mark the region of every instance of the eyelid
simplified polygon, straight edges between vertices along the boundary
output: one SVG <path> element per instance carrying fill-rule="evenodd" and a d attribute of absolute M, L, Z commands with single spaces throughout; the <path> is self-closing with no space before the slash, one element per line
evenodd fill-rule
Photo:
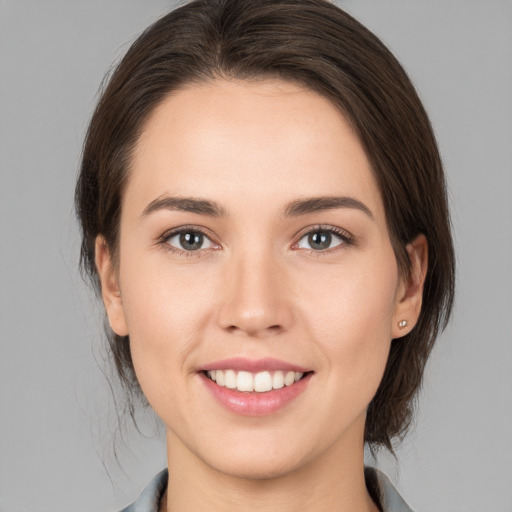
<path fill-rule="evenodd" d="M 313 226 L 309 226 L 301 230 L 296 236 L 291 248 L 295 250 L 304 250 L 308 251 L 308 249 L 299 248 L 298 243 L 306 236 L 312 233 L 319 232 L 319 231 L 332 233 L 333 234 L 342 240 L 343 242 L 331 248 L 320 250 L 309 249 L 309 252 L 319 255 L 336 251 L 337 250 L 344 246 L 356 244 L 354 236 L 344 229 L 330 225 L 318 224 Z"/>
<path fill-rule="evenodd" d="M 172 228 L 166 231 L 158 238 L 157 243 L 172 252 L 186 255 L 187 256 L 197 256 L 206 251 L 222 249 L 221 244 L 216 240 L 216 236 L 209 230 L 203 227 L 195 225 L 184 225 Z M 295 237 L 295 242 L 291 245 L 291 249 L 304 251 L 308 249 L 299 248 L 298 244 L 300 240 L 311 233 L 322 231 L 331 233 L 340 238 L 343 242 L 329 249 L 319 250 L 310 249 L 309 252 L 319 255 L 336 251 L 345 246 L 355 244 L 355 237 L 347 231 L 341 228 L 335 226 L 322 224 L 304 227 Z M 200 249 L 193 251 L 187 251 L 168 244 L 169 239 L 183 232 L 196 232 L 200 233 L 208 239 L 215 247 L 206 249 Z"/>
<path fill-rule="evenodd" d="M 165 249 L 175 253 L 183 254 L 187 256 L 199 255 L 205 251 L 213 250 L 217 250 L 221 248 L 220 244 L 216 240 L 215 235 L 209 230 L 200 226 L 194 225 L 184 225 L 182 226 L 175 227 L 166 231 L 158 238 L 157 243 L 165 248 Z M 205 237 L 214 245 L 214 247 L 205 249 L 200 249 L 193 251 L 187 251 L 171 245 L 168 243 L 170 239 L 184 232 L 194 232 L 202 234 Z"/>

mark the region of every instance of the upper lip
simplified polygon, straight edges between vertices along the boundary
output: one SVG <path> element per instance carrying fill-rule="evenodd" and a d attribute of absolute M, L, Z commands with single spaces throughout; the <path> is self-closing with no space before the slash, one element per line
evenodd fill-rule
<path fill-rule="evenodd" d="M 232 369 L 238 371 L 245 371 L 253 373 L 264 371 L 293 371 L 303 373 L 310 371 L 308 369 L 298 365 L 273 358 L 265 358 L 254 360 L 238 357 L 236 358 L 230 358 L 217 361 L 207 364 L 201 368 L 202 371 L 219 370 L 223 370 Z"/>

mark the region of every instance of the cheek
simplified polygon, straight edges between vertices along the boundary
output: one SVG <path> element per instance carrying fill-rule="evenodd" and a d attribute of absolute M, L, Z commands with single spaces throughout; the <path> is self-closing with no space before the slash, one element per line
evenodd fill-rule
<path fill-rule="evenodd" d="M 190 373 L 188 358 L 201 339 L 201 333 L 208 320 L 213 297 L 210 289 L 204 286 L 205 278 L 200 273 L 167 265 L 158 264 L 160 256 L 142 265 L 143 258 L 127 257 L 122 260 L 120 276 L 123 299 L 123 306 L 129 333 L 132 358 L 136 374 L 143 391 L 151 405 L 157 410 L 167 410 L 169 405 L 162 406 L 161 400 L 170 400 L 169 390 L 179 390 L 184 386 L 183 373 Z"/>
<path fill-rule="evenodd" d="M 331 368 L 329 375 L 333 386 L 341 387 L 356 400 L 370 401 L 376 391 L 384 371 L 391 343 L 392 324 L 398 275 L 394 254 L 382 261 L 373 262 L 361 260 L 360 264 L 347 266 L 345 271 L 341 266 L 338 272 L 329 271 L 324 275 L 316 275 L 305 289 L 303 313 L 311 339 L 315 340 L 318 350 L 325 358 L 325 364 Z"/>
<path fill-rule="evenodd" d="M 341 335 L 348 333 L 383 332 L 387 335 L 391 336 L 391 321 L 394 309 L 398 278 L 397 264 L 392 254 L 384 258 L 374 258 L 362 258 L 356 263 L 350 262 L 335 269 L 326 268 L 319 271 L 307 273 L 308 279 L 303 282 L 303 294 L 307 307 L 308 315 L 312 321 L 318 318 L 318 328 L 330 331 L 336 331 Z"/>

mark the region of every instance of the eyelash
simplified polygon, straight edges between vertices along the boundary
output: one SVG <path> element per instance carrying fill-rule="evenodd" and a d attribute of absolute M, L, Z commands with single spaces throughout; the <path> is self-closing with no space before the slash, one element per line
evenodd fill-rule
<path fill-rule="evenodd" d="M 332 226 L 322 225 L 317 225 L 306 228 L 297 235 L 297 241 L 292 244 L 292 249 L 297 250 L 301 250 L 297 246 L 302 239 L 311 234 L 320 232 L 333 234 L 341 240 L 341 243 L 332 248 L 328 248 L 323 250 L 303 249 L 316 256 L 327 254 L 340 250 L 341 247 L 354 245 L 355 241 L 352 235 L 343 229 Z M 213 241 L 213 237 L 209 232 L 198 226 L 182 226 L 165 232 L 158 240 L 158 244 L 166 250 L 170 252 L 188 257 L 196 256 L 194 257 L 202 256 L 202 252 L 207 249 L 201 249 L 190 251 L 179 249 L 169 244 L 169 240 L 175 236 L 185 233 L 199 233 L 209 240 L 216 246 L 213 250 L 219 249 L 219 244 Z"/>
<path fill-rule="evenodd" d="M 169 244 L 169 240 L 175 236 L 184 233 L 199 233 L 209 240 L 215 245 L 220 245 L 213 241 L 212 235 L 207 231 L 197 226 L 181 226 L 181 227 L 170 230 L 166 232 L 159 238 L 158 243 L 160 245 L 166 250 L 170 252 L 188 257 L 196 257 L 201 256 L 204 249 L 202 249 L 191 251 L 182 250 Z"/>
<path fill-rule="evenodd" d="M 344 247 L 356 244 L 353 235 L 342 229 L 331 225 L 316 225 L 311 227 L 306 228 L 297 235 L 297 242 L 293 243 L 293 247 L 297 246 L 302 239 L 314 233 L 327 233 L 332 234 L 341 239 L 341 243 L 333 247 L 322 250 L 302 249 L 315 256 L 320 256 L 341 250 Z"/>

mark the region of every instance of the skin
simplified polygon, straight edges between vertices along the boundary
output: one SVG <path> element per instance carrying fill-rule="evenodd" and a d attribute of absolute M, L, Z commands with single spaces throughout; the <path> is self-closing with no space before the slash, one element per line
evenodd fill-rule
<path fill-rule="evenodd" d="M 96 261 L 110 325 L 118 335 L 129 335 L 135 370 L 144 393 L 166 426 L 170 484 L 161 510 L 178 511 L 204 510 L 341 511 L 377 511 L 366 490 L 363 472 L 363 438 L 367 407 L 381 380 L 392 340 L 410 332 L 418 318 L 427 263 L 427 242 L 421 234 L 407 248 L 412 263 L 411 277 L 406 281 L 399 274 L 388 232 L 382 199 L 361 144 L 343 116 L 327 99 L 298 85 L 280 81 L 249 82 L 222 80 L 188 87 L 169 95 L 151 114 L 138 141 L 122 203 L 119 264 L 115 267 L 102 237 L 97 238 Z M 315 371 L 305 391 L 279 412 L 261 417 L 240 416 L 221 407 L 205 389 L 197 370 L 208 363 L 230 357 L 260 358 L 274 357 Z M 217 202 L 226 212 L 220 217 L 163 208 L 143 215 L 149 204 L 165 195 L 206 199 Z M 283 215 L 287 205 L 301 198 L 346 195 L 365 204 L 371 216 L 357 208 L 341 207 L 291 216 Z M 209 234 L 200 249 L 186 252 L 175 238 L 162 239 L 163 235 L 185 225 Z M 305 230 L 319 231 L 318 225 L 350 233 L 351 243 L 333 235 L 331 246 L 323 251 L 309 244 Z M 406 318 L 408 327 L 400 329 L 397 322 Z"/>

